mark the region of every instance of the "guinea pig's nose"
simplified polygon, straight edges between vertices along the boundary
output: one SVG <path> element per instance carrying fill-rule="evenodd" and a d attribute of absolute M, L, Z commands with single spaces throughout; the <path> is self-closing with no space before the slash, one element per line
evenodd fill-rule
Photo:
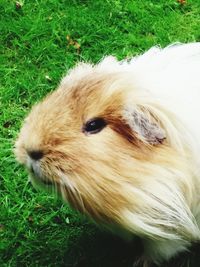
<path fill-rule="evenodd" d="M 40 150 L 30 150 L 32 151 L 28 151 L 28 155 L 29 155 L 31 159 L 36 160 L 36 161 L 42 159 L 42 158 L 44 155 L 44 153 Z"/>

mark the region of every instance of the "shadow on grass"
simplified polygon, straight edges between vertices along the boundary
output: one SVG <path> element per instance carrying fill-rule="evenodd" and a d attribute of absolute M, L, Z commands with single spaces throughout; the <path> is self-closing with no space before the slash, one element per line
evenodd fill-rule
<path fill-rule="evenodd" d="M 133 243 L 129 243 L 124 241 L 119 238 L 108 233 L 99 231 L 97 230 L 93 236 L 86 234 L 82 235 L 76 244 L 71 244 L 67 250 L 65 254 L 62 267 L 114 267 L 112 266 L 119 267 L 132 267 L 134 262 L 142 252 L 142 246 L 138 240 Z"/>
<path fill-rule="evenodd" d="M 133 267 L 135 261 L 141 256 L 143 251 L 142 246 L 139 240 L 135 240 L 134 243 L 128 243 L 112 235 L 100 231 L 96 231 L 94 235 L 92 236 L 86 234 L 82 235 L 76 244 L 71 244 L 67 250 L 64 257 L 62 267 Z M 190 251 L 182 253 L 177 257 L 173 259 L 168 262 L 161 264 L 161 267 L 200 267 L 200 245 L 193 245 L 190 249 Z M 152 264 L 151 267 L 156 267 L 157 265 Z M 143 265 L 138 265 L 140 267 Z"/>
<path fill-rule="evenodd" d="M 9 266 L 32 267 L 133 267 L 135 261 L 143 254 L 143 249 L 140 241 L 137 239 L 130 243 L 126 242 L 119 238 L 107 232 L 102 231 L 91 224 L 85 224 L 78 231 L 74 224 L 73 227 L 74 233 L 66 237 L 63 229 L 63 236 L 52 235 L 52 229 L 43 228 L 40 235 L 37 240 L 28 240 L 23 236 L 18 236 L 19 242 L 14 242 L 12 246 L 6 250 L 2 258 L 0 256 L 0 266 L 5 267 Z M 190 248 L 190 251 L 181 254 L 167 263 L 163 263 L 160 267 L 200 267 L 200 245 L 195 245 Z M 154 264 L 147 267 L 156 267 Z M 54 243 L 55 240 L 60 243 Z M 25 247 L 27 250 L 24 251 Z M 137 266 L 141 267 L 142 265 Z"/>

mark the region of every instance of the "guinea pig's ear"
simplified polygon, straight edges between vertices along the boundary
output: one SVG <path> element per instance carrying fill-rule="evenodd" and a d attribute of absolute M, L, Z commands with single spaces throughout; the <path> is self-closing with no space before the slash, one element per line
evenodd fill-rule
<path fill-rule="evenodd" d="M 133 138 L 137 138 L 140 141 L 147 144 L 154 145 L 162 144 L 163 142 L 166 138 L 166 134 L 165 132 L 160 125 L 160 124 L 152 114 L 148 110 L 134 109 L 127 108 L 124 112 L 124 116 L 123 116 L 126 122 L 130 128 L 131 129 Z"/>

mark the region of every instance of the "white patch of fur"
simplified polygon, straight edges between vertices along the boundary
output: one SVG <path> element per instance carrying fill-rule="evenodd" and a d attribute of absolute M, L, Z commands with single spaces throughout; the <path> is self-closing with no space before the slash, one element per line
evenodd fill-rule
<path fill-rule="evenodd" d="M 137 89 L 141 97 L 143 91 L 145 96 L 150 98 L 146 99 L 147 103 L 153 101 L 154 105 L 157 103 L 164 108 L 176 116 L 184 126 L 186 130 L 181 134 L 186 136 L 186 140 L 190 134 L 195 138 L 195 146 L 198 144 L 198 152 L 200 147 L 200 126 L 199 122 L 200 107 L 199 103 L 200 97 L 200 43 L 191 43 L 189 44 L 179 44 L 171 45 L 165 49 L 161 49 L 157 47 L 152 48 L 141 56 L 135 57 L 129 61 L 125 60 L 121 63 L 109 57 L 104 59 L 99 65 L 100 70 L 104 70 L 103 66 L 105 66 L 105 71 L 109 70 L 113 72 L 123 72 L 127 74 L 130 74 L 129 79 L 133 84 L 135 89 Z M 194 141 L 190 140 L 193 146 L 194 145 Z"/>
<path fill-rule="evenodd" d="M 149 259 L 153 260 L 155 263 L 159 264 L 161 263 L 163 259 L 168 260 L 176 255 L 181 252 L 187 251 L 189 246 L 190 246 L 190 243 L 184 240 L 150 240 L 144 239 L 143 242 L 145 253 Z"/>

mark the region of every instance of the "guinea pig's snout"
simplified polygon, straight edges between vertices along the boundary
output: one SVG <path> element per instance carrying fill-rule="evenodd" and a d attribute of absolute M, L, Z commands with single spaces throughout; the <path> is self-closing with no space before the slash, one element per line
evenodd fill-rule
<path fill-rule="evenodd" d="M 28 165 L 27 165 L 30 172 L 39 178 L 43 177 L 42 176 L 42 173 L 40 163 L 41 162 L 37 161 L 31 159 L 28 161 Z"/>
<path fill-rule="evenodd" d="M 41 150 L 32 150 L 27 152 L 30 158 L 33 160 L 37 161 L 43 158 L 44 154 Z"/>

